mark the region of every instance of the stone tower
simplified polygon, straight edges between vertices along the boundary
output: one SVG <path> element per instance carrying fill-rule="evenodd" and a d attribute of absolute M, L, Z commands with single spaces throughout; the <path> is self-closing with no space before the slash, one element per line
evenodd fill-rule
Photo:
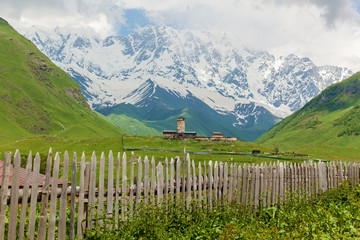
<path fill-rule="evenodd" d="M 180 117 L 180 118 L 177 119 L 177 132 L 185 132 L 185 118 Z"/>

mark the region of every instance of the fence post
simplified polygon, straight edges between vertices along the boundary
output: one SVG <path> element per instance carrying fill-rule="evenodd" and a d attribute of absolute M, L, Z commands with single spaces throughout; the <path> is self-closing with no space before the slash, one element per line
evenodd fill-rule
<path fill-rule="evenodd" d="M 124 151 L 122 161 L 122 192 L 121 197 L 122 206 L 121 217 L 122 221 L 125 221 L 125 213 L 127 205 L 126 199 L 127 193 L 127 163 L 126 154 Z"/>
<path fill-rule="evenodd" d="M 6 215 L 7 197 L 9 189 L 8 190 L 9 182 L 10 171 L 11 161 L 11 153 L 9 152 L 5 152 L 4 162 L 2 180 L 2 185 L 0 191 L 1 195 L 0 196 L 0 239 L 4 239 L 5 237 L 5 219 Z"/>
<path fill-rule="evenodd" d="M 70 238 L 71 240 L 75 239 L 75 212 L 76 192 L 76 186 L 77 164 L 77 156 L 75 152 L 74 151 L 72 166 L 71 189 L 70 214 Z M 67 232 L 66 231 L 66 213 L 65 215 L 65 223 L 64 225 L 65 229 L 63 233 Z M 67 180 L 66 182 L 66 190 L 67 188 Z M 65 199 L 64 201 L 66 202 L 66 197 L 63 198 Z M 68 155 L 67 152 L 64 154 Z M 65 237 L 66 233 L 64 236 L 64 240 L 65 238 Z M 66 208 L 64 211 L 66 212 Z"/>
<path fill-rule="evenodd" d="M 136 207 L 135 205 L 136 213 L 136 217 L 138 214 L 138 210 L 141 202 L 141 198 L 142 180 L 142 161 L 141 157 L 138 158 L 137 175 L 136 192 Z"/>
<path fill-rule="evenodd" d="M 23 195 L 21 209 L 20 217 L 19 234 L 19 240 L 22 240 L 24 236 L 24 232 L 26 217 L 27 207 L 29 194 L 30 174 L 32 166 L 32 153 L 30 149 L 29 155 L 27 160 L 26 171 L 24 181 Z"/>
<path fill-rule="evenodd" d="M 68 153 L 66 150 L 64 155 L 63 170 L 63 174 L 62 179 L 63 177 L 63 183 L 61 191 L 60 203 L 59 216 L 58 237 L 58 239 L 65 239 L 66 235 L 66 219 L 67 199 L 67 194 L 68 176 L 68 172 L 69 158 Z M 76 186 L 76 184 L 73 185 Z"/>
<path fill-rule="evenodd" d="M 228 180 L 229 182 L 228 175 L 228 165 L 226 162 L 224 165 L 224 169 L 223 186 L 223 202 L 225 203 L 227 201 L 227 197 L 229 193 L 228 192 Z"/>
<path fill-rule="evenodd" d="M 133 215 L 133 207 L 134 189 L 134 152 L 132 152 L 131 156 L 130 165 L 131 163 L 130 170 L 130 187 L 129 204 L 129 216 L 132 217 Z"/>
<path fill-rule="evenodd" d="M 18 205 L 19 185 L 20 169 L 21 161 L 20 154 L 19 150 L 16 150 L 14 157 L 14 167 L 13 171 L 11 188 L 10 209 L 10 213 L 8 231 L 8 239 L 16 239 L 17 216 Z"/>
<path fill-rule="evenodd" d="M 241 194 L 242 200 L 241 202 L 245 205 L 247 204 L 248 186 L 248 177 L 249 179 L 248 172 L 248 167 L 245 163 L 243 167 L 242 186 L 242 190 Z"/>
<path fill-rule="evenodd" d="M 149 195 L 148 197 L 149 193 L 149 161 L 147 156 L 145 156 L 144 161 L 144 202 L 147 203 L 148 201 Z"/>
<path fill-rule="evenodd" d="M 160 205 L 161 205 L 163 198 L 163 167 L 160 161 L 157 166 L 157 204 Z"/>
<path fill-rule="evenodd" d="M 273 163 L 271 171 L 272 171 L 272 202 L 271 200 L 272 205 L 275 205 L 277 202 L 277 168 L 275 163 Z"/>
<path fill-rule="evenodd" d="M 203 183 L 204 195 L 204 199 L 205 205 L 208 201 L 207 200 L 207 189 L 206 191 L 207 187 L 207 172 L 206 163 L 204 160 L 204 172 Z"/>
<path fill-rule="evenodd" d="M 119 202 L 120 184 L 120 173 L 121 157 L 120 152 L 118 152 L 117 159 L 117 165 L 116 178 L 115 195 L 115 226 L 116 230 L 118 228 L 119 216 Z"/>
<path fill-rule="evenodd" d="M 81 157 L 80 168 L 80 181 L 79 185 L 80 185 L 79 193 L 79 197 L 78 211 L 77 231 L 77 237 L 78 239 L 82 239 L 82 227 L 83 223 L 82 222 L 84 218 L 84 204 L 85 184 L 85 169 L 86 165 L 85 160 L 85 153 L 83 152 Z M 74 181 L 72 178 L 71 181 Z"/>
<path fill-rule="evenodd" d="M 199 205 L 201 208 L 202 204 L 201 201 L 202 203 L 202 175 L 201 164 L 199 161 L 198 168 L 198 197 Z"/>
<path fill-rule="evenodd" d="M 168 188 L 169 182 L 168 168 L 169 169 L 168 159 L 166 157 L 165 162 L 165 172 L 164 176 L 165 174 L 164 189 L 164 199 L 165 203 L 167 203 L 169 198 L 168 196 L 169 186 Z M 166 204 L 166 209 L 168 208 L 168 204 Z"/>
<path fill-rule="evenodd" d="M 181 183 L 181 162 L 180 158 L 177 158 L 176 161 L 176 183 L 175 181 L 176 185 L 176 191 L 177 199 L 175 200 L 180 200 L 180 191 L 181 185 L 180 187 Z"/>
<path fill-rule="evenodd" d="M 237 193 L 236 189 L 237 179 L 237 166 L 235 162 L 233 165 L 233 172 L 232 183 L 233 181 L 232 188 L 232 200 L 235 200 L 236 196 L 236 191 Z"/>
<path fill-rule="evenodd" d="M 218 184 L 219 178 L 218 167 L 218 163 L 219 162 L 215 161 L 214 168 L 214 180 L 213 178 L 214 182 L 214 200 L 215 206 L 218 202 L 218 190 L 219 186 Z"/>
<path fill-rule="evenodd" d="M 185 193 L 186 195 L 185 191 L 186 187 L 185 182 L 185 178 L 186 166 L 186 162 L 185 164 L 186 160 L 185 156 L 186 154 L 186 150 L 184 147 L 183 157 L 183 161 L 182 176 L 182 201 L 184 205 L 185 203 Z"/>
<path fill-rule="evenodd" d="M 318 168 L 319 178 L 319 187 L 323 192 L 327 190 L 327 183 L 326 168 L 325 164 L 323 162 L 319 162 L 318 166 L 319 170 Z"/>
<path fill-rule="evenodd" d="M 55 232 L 56 216 L 57 196 L 58 181 L 59 167 L 60 158 L 58 152 L 56 152 L 55 159 L 54 158 L 53 176 L 51 186 L 51 196 L 50 200 L 51 200 L 49 217 L 48 234 L 48 239 L 51 240 L 55 239 Z"/>
<path fill-rule="evenodd" d="M 175 159 L 171 158 L 170 165 L 170 200 L 171 204 L 174 199 L 174 160 Z"/>
<path fill-rule="evenodd" d="M 96 172 L 96 161 L 97 163 L 95 152 L 93 151 L 91 159 L 90 171 L 89 186 L 89 193 L 88 202 L 89 212 L 87 220 L 89 228 L 91 229 L 93 228 L 93 224 L 92 220 L 94 217 L 95 200 L 96 180 L 97 173 Z"/>
<path fill-rule="evenodd" d="M 187 170 L 186 177 L 187 177 L 186 182 L 186 191 L 187 195 L 186 202 L 186 208 L 189 209 L 191 200 L 191 172 L 190 157 L 188 153 L 186 160 L 187 164 L 187 168 L 185 169 Z"/>
<path fill-rule="evenodd" d="M 107 194 L 107 209 L 106 211 L 107 213 L 106 217 L 108 218 L 112 218 L 113 214 L 114 204 L 113 205 L 114 199 L 114 158 L 112 150 L 110 150 L 108 160 L 108 175 Z M 112 226 L 107 225 L 108 228 L 112 228 Z"/>
<path fill-rule="evenodd" d="M 38 152 L 35 157 L 33 171 L 33 175 L 31 192 L 30 209 L 29 216 L 28 235 L 29 239 L 33 240 L 36 237 L 34 236 L 35 230 L 35 225 L 36 209 L 38 193 L 38 181 L 39 177 L 40 161 L 40 156 Z"/>
<path fill-rule="evenodd" d="M 242 177 L 242 169 L 241 165 L 239 165 L 237 171 L 238 171 L 237 178 L 237 204 L 240 204 L 241 195 L 241 191 L 242 181 L 241 183 Z"/>
<path fill-rule="evenodd" d="M 99 176 L 98 195 L 98 200 L 97 213 L 98 223 L 101 228 L 103 226 L 103 222 L 102 217 L 103 217 L 104 201 L 104 186 L 105 168 L 105 157 L 104 152 L 101 153 L 100 162 Z"/>
<path fill-rule="evenodd" d="M 270 163 L 268 167 L 267 165 L 267 174 L 268 172 L 267 177 L 267 204 L 265 205 L 270 206 L 271 204 L 271 195 L 272 179 L 272 163 Z"/>
<path fill-rule="evenodd" d="M 209 185 L 208 183 L 209 187 L 209 210 L 212 211 L 212 185 L 213 181 L 212 170 L 212 161 L 209 161 L 209 173 L 208 171 L 209 179 L 208 178 Z"/>
<path fill-rule="evenodd" d="M 151 201 L 154 205 L 155 203 L 155 187 L 156 189 L 155 182 L 155 173 L 156 175 L 155 170 L 156 170 L 155 167 L 155 161 L 154 157 L 152 157 L 151 164 L 151 182 L 150 186 L 151 196 Z"/>
<path fill-rule="evenodd" d="M 224 165 L 221 161 L 219 164 L 219 171 L 218 188 L 218 198 L 219 204 L 222 200 L 223 191 L 223 187 L 224 171 Z"/>
<path fill-rule="evenodd" d="M 41 194 L 42 198 L 41 203 L 41 207 L 39 220 L 38 235 L 38 239 L 41 240 L 45 240 L 46 234 L 47 211 L 48 207 L 49 192 L 50 180 L 51 173 L 52 159 L 52 150 L 50 147 L 49 154 L 47 160 L 46 169 L 45 182 L 42 189 Z"/>

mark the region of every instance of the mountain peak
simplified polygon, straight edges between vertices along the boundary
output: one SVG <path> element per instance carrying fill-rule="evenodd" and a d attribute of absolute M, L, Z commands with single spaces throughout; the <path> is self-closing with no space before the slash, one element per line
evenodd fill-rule
<path fill-rule="evenodd" d="M 67 38 L 52 35 L 34 34 L 27 35 L 40 49 L 65 70 L 79 83 L 89 102 L 93 108 L 97 109 L 117 106 L 125 103 L 134 105 L 147 99 L 158 97 L 164 97 L 163 102 L 168 101 L 169 96 L 181 98 L 195 98 L 221 115 L 231 116 L 232 126 L 238 126 L 243 129 L 257 127 L 266 119 L 272 124 L 276 119 L 285 117 L 298 109 L 329 85 L 340 81 L 351 73 L 348 69 L 331 66 L 327 67 L 316 66 L 310 59 L 297 57 L 293 54 L 283 57 L 276 57 L 266 51 L 254 50 L 243 48 L 236 48 L 228 35 L 219 35 L 199 31 L 177 30 L 165 25 L 150 25 L 130 35 L 118 37 L 109 37 L 102 41 L 98 41 L 91 37 L 71 36 Z M 154 88 L 163 90 L 160 95 L 154 94 Z M 173 108 L 180 107 L 174 103 Z"/>

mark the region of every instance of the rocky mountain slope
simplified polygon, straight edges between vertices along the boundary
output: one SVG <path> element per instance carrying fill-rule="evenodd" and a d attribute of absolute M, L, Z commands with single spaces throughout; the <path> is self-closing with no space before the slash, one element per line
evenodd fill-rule
<path fill-rule="evenodd" d="M 36 44 L 39 49 L 80 84 L 81 90 L 87 101 L 93 109 L 104 114 L 120 126 L 131 131 L 130 126 L 121 126 L 120 118 L 135 118 L 150 130 L 160 133 L 164 129 L 174 128 L 174 119 L 180 115 L 187 117 L 190 128 L 204 135 L 209 135 L 213 131 L 221 131 L 228 135 L 233 135 L 245 140 L 253 140 L 282 119 L 298 109 L 332 83 L 338 82 L 352 74 L 351 70 L 333 66 L 316 66 L 309 58 L 302 58 L 292 55 L 278 58 L 264 51 L 255 51 L 237 46 L 227 35 L 220 36 L 204 32 L 177 30 L 163 26 L 148 26 L 131 35 L 118 37 L 112 36 L 102 39 L 79 33 L 70 34 L 58 28 L 49 33 L 32 27 L 24 35 Z M 144 134 L 144 131 L 132 133 Z"/>

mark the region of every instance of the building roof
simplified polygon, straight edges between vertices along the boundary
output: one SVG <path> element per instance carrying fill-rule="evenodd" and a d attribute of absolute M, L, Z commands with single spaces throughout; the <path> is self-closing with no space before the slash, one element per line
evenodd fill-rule
<path fill-rule="evenodd" d="M 26 169 L 22 168 L 20 168 L 19 179 L 19 186 L 24 186 L 25 179 Z M 3 173 L 4 165 L 4 161 L 1 161 L 0 159 L 0 186 L 2 183 Z M 41 174 L 39 174 L 38 185 L 41 186 L 44 184 L 45 179 L 45 175 Z M 10 167 L 9 186 L 13 185 L 12 184 L 13 168 L 13 164 L 12 163 Z M 31 187 L 33 180 L 33 172 L 31 172 L 29 182 Z M 58 181 L 58 184 L 63 184 L 63 182 L 60 178 Z M 50 184 L 52 184 L 52 176 L 50 179 Z"/>
<path fill-rule="evenodd" d="M 163 130 L 163 133 L 177 133 L 177 131 L 171 130 Z"/>

